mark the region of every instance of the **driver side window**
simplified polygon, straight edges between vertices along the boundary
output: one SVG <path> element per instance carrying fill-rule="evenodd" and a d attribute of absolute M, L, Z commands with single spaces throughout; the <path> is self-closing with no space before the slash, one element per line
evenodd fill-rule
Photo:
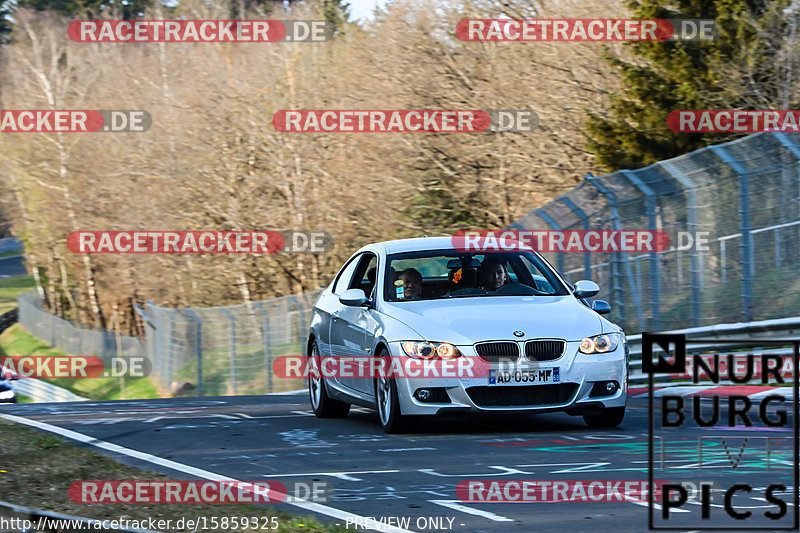
<path fill-rule="evenodd" d="M 371 298 L 377 275 L 377 255 L 367 252 L 362 255 L 354 276 L 348 287 L 350 289 L 357 288 L 362 289 L 367 297 Z"/>
<path fill-rule="evenodd" d="M 349 288 L 352 279 L 355 271 L 365 254 L 360 254 L 352 259 L 341 271 L 334 285 L 333 292 L 335 294 L 340 295 Z"/>

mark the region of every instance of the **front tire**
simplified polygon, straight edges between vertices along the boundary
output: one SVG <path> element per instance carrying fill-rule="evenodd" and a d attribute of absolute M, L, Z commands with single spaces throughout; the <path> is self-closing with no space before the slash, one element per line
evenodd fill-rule
<path fill-rule="evenodd" d="M 319 374 L 315 378 L 309 371 L 307 381 L 309 393 L 309 397 L 313 412 L 319 418 L 341 418 L 347 416 L 351 407 L 349 403 L 344 402 L 334 399 L 329 396 L 323 379 Z M 311 353 L 309 357 L 308 364 L 314 364 L 316 369 L 321 369 L 319 351 L 315 340 L 312 345 Z"/>
<path fill-rule="evenodd" d="M 619 407 L 607 408 L 602 413 L 594 415 L 584 415 L 583 418 L 588 427 L 593 428 L 607 428 L 609 429 L 618 427 L 623 421 L 625 413 L 625 406 Z"/>
<path fill-rule="evenodd" d="M 378 413 L 381 424 L 385 432 L 389 434 L 404 432 L 408 427 L 409 417 L 406 415 L 402 415 L 398 395 L 397 385 L 395 379 L 385 376 L 379 376 L 375 381 L 375 395 Z M 390 357 L 388 352 L 384 347 L 378 355 L 378 357 L 386 358 Z"/>

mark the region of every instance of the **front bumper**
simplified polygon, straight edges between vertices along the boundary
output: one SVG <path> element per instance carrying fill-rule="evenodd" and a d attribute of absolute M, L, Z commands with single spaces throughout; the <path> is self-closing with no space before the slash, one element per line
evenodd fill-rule
<path fill-rule="evenodd" d="M 512 371 L 549 370 L 559 368 L 560 381 L 556 383 L 529 385 L 525 384 L 489 385 L 487 377 L 462 378 L 452 377 L 403 378 L 396 380 L 402 413 L 409 415 L 431 415 L 451 411 L 496 412 L 542 412 L 563 411 L 573 414 L 591 414 L 607 408 L 624 406 L 626 402 L 628 361 L 623 342 L 615 351 L 604 354 L 586 355 L 578 351 L 579 341 L 568 341 L 563 356 L 552 361 L 532 362 L 522 358 L 511 367 Z M 614 381 L 620 384 L 613 394 L 591 394 L 596 382 Z M 430 401 L 422 401 L 414 396 L 418 389 L 428 389 L 434 392 Z M 399 343 L 392 343 L 389 348 L 393 357 L 405 357 Z M 457 346 L 463 355 L 477 357 L 474 346 Z M 496 371 L 501 369 L 500 364 L 490 364 L 491 368 Z M 509 370 L 507 363 L 502 369 Z"/>

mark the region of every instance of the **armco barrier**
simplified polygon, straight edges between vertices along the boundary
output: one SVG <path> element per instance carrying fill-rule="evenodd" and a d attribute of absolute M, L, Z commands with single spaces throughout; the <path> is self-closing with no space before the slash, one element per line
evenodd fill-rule
<path fill-rule="evenodd" d="M 61 402 L 84 401 L 88 399 L 75 394 L 68 390 L 56 386 L 41 380 L 33 378 L 23 378 L 12 382 L 12 385 L 17 392 L 28 397 L 35 402 Z"/>
<path fill-rule="evenodd" d="M 800 317 L 786 318 L 742 323 L 722 324 L 713 326 L 690 328 L 659 333 L 680 334 L 685 334 L 688 339 L 701 339 L 710 341 L 704 344 L 692 343 L 692 349 L 719 350 L 729 350 L 738 348 L 734 343 L 715 344 L 713 340 L 735 339 L 754 339 L 754 343 L 747 343 L 748 352 L 753 354 L 766 353 L 781 355 L 792 355 L 792 347 L 789 343 L 786 348 L 762 347 L 757 346 L 757 339 L 785 340 L 792 341 L 800 337 Z M 642 372 L 642 335 L 633 335 L 627 337 L 631 359 L 631 373 L 629 381 L 633 383 L 646 382 L 648 376 Z M 668 376 L 660 376 L 660 381 L 669 380 Z"/>

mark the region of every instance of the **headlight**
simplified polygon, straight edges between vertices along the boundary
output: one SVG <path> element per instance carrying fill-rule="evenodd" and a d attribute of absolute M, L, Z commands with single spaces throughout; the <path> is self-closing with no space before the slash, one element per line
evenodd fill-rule
<path fill-rule="evenodd" d="M 411 357 L 421 359 L 432 359 L 437 357 L 446 360 L 454 358 L 461 355 L 459 351 L 454 345 L 447 343 L 436 343 L 421 341 L 406 341 L 401 344 L 404 352 Z"/>
<path fill-rule="evenodd" d="M 580 342 L 579 351 L 585 354 L 606 353 L 615 350 L 619 344 L 621 336 L 617 333 L 609 333 L 585 338 Z"/>
<path fill-rule="evenodd" d="M 15 395 L 15 391 L 11 390 L 3 390 L 5 391 L 0 391 L 0 400 L 4 400 L 13 399 Z"/>

